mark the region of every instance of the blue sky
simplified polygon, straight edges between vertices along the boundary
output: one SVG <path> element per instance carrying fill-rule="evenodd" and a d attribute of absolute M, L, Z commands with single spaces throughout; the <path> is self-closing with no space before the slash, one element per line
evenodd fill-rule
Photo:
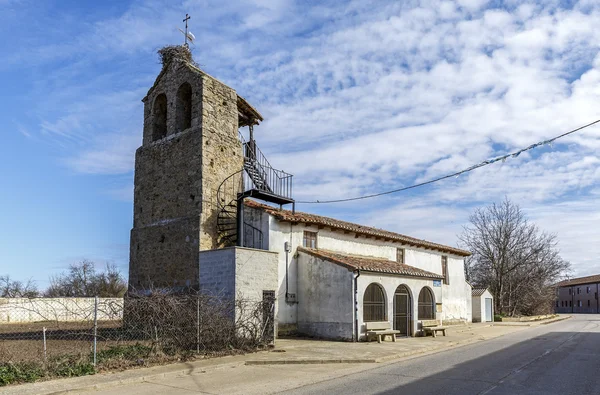
<path fill-rule="evenodd" d="M 126 273 L 132 213 L 133 152 L 141 144 L 142 99 L 160 69 L 156 50 L 167 44 L 179 43 L 182 37 L 176 28 L 187 11 L 192 15 L 191 29 L 198 39 L 193 54 L 203 69 L 231 86 L 260 110 L 266 121 L 255 129 L 258 143 L 274 165 L 294 174 L 295 196 L 299 200 L 347 197 L 400 187 L 457 170 L 553 136 L 600 118 L 600 10 L 595 1 L 569 2 L 538 2 L 473 0 L 405 2 L 254 0 L 232 1 L 66 1 L 0 0 L 0 86 L 0 133 L 2 232 L 0 239 L 0 272 L 22 280 L 33 278 L 43 289 L 49 277 L 82 258 L 115 263 Z M 543 229 L 558 234 L 562 255 L 573 263 L 574 275 L 600 273 L 600 158 L 600 127 L 593 127 L 544 148 L 436 185 L 377 199 L 337 205 L 302 205 L 298 208 L 453 245 L 472 208 L 510 197 Z"/>

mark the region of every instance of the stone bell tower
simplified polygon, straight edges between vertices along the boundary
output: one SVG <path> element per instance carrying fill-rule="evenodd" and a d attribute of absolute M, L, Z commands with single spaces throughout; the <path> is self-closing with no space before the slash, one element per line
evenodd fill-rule
<path fill-rule="evenodd" d="M 218 248 L 217 221 L 218 211 L 216 193 L 221 183 L 228 177 L 244 168 L 244 157 L 238 131 L 240 126 L 257 124 L 262 119 L 261 115 L 231 88 L 205 73 L 196 66 L 186 45 L 161 48 L 162 69 L 143 101 L 144 109 L 143 142 L 136 152 L 135 164 L 134 219 L 130 245 L 129 285 L 131 289 L 144 289 L 150 287 L 166 287 L 172 289 L 197 289 L 199 282 L 199 251 Z"/>

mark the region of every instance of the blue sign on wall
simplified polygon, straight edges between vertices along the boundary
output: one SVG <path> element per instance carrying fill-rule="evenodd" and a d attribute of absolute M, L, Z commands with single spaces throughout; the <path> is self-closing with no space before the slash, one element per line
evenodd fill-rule
<path fill-rule="evenodd" d="M 441 287 L 442 285 L 441 280 L 433 280 L 433 286 L 436 287 Z"/>

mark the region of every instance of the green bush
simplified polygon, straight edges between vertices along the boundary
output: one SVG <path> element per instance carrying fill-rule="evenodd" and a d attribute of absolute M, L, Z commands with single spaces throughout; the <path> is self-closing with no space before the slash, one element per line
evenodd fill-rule
<path fill-rule="evenodd" d="M 0 363 L 0 386 L 23 383 L 33 382 L 43 378 L 58 377 L 72 377 L 95 374 L 95 370 L 93 365 L 87 359 L 70 355 L 64 355 L 55 357 L 49 360 L 46 366 L 41 362 L 8 362 Z"/>
<path fill-rule="evenodd" d="M 74 377 L 87 375 L 91 375 L 95 373 L 94 367 L 92 363 L 80 361 L 68 361 L 68 362 L 57 364 L 53 369 L 49 371 L 49 375 L 53 376 L 66 377 Z"/>
<path fill-rule="evenodd" d="M 494 316 L 494 322 L 502 322 L 502 320 L 503 316 L 498 314 L 497 314 L 495 315 Z"/>
<path fill-rule="evenodd" d="M 39 379 L 45 375 L 41 364 L 32 362 L 24 362 L 16 363 L 10 362 L 0 363 L 0 386 L 4 386 L 17 383 L 33 382 Z"/>

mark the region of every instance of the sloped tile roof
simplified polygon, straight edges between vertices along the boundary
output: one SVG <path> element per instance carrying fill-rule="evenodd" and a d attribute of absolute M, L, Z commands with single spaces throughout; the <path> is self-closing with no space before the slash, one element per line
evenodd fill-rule
<path fill-rule="evenodd" d="M 441 275 L 420 269 L 409 265 L 403 264 L 383 258 L 344 254 L 332 251 L 320 249 L 313 249 L 302 247 L 298 247 L 298 251 L 311 255 L 316 257 L 345 267 L 351 270 L 362 270 L 372 272 L 383 273 L 422 278 L 443 279 Z"/>
<path fill-rule="evenodd" d="M 593 283 L 600 283 L 600 275 L 593 275 L 591 276 L 581 277 L 568 280 L 564 280 L 556 284 L 556 286 L 560 287 L 577 285 Z"/>
<path fill-rule="evenodd" d="M 465 257 L 471 255 L 468 251 L 400 234 L 384 230 L 339 220 L 333 218 L 295 211 L 281 210 L 275 207 L 260 203 L 250 199 L 245 199 L 245 205 L 249 207 L 263 210 L 277 219 L 283 221 L 313 225 L 324 226 L 339 230 L 349 231 L 361 235 L 372 236 L 394 241 L 397 241 L 407 245 L 436 250 L 447 253 Z"/>
<path fill-rule="evenodd" d="M 481 288 L 479 289 L 472 289 L 472 296 L 474 296 L 474 297 L 483 295 L 483 293 L 488 289 L 486 288 Z"/>

